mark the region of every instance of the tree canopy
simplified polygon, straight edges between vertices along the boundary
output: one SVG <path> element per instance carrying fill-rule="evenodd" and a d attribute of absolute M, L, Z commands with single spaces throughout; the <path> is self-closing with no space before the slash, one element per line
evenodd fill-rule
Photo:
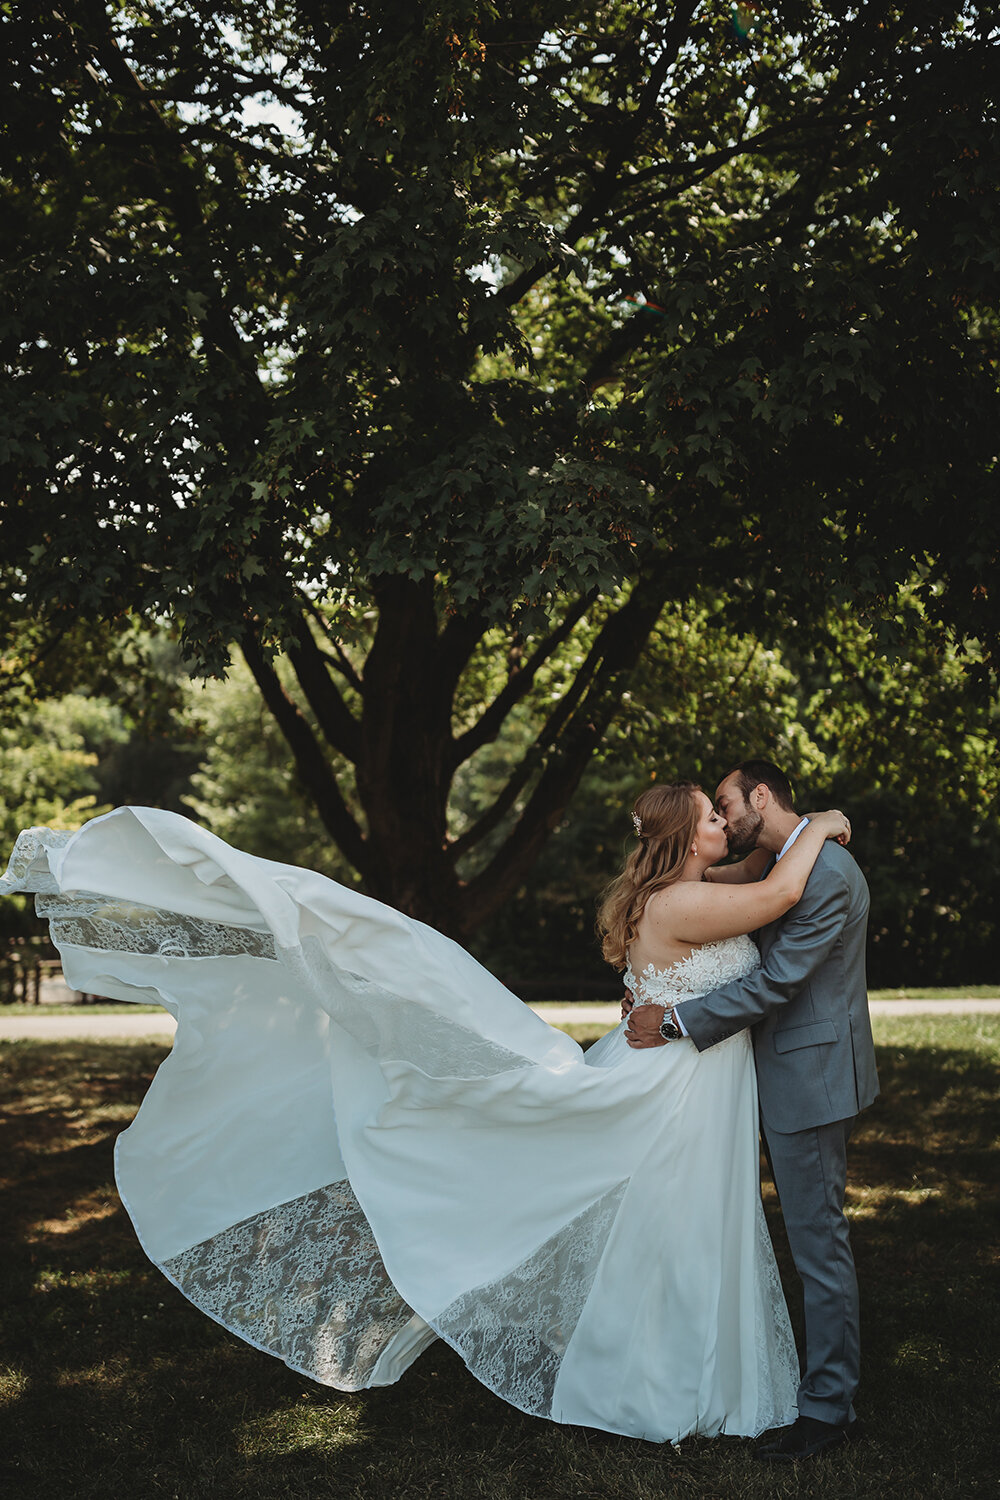
<path fill-rule="evenodd" d="M 902 649 L 918 617 L 981 646 L 969 660 L 986 675 L 997 667 L 997 138 L 994 12 L 976 3 L 846 6 L 804 0 L 746 11 L 749 31 L 724 7 L 631 0 L 347 4 L 58 1 L 6 24 L 16 90 L 8 114 L 2 349 L 9 389 L 0 416 L 4 559 L 17 570 L 12 599 L 55 636 L 77 619 L 171 618 L 195 669 L 219 672 L 241 649 L 327 830 L 373 892 L 457 933 L 467 933 L 517 890 L 601 745 L 664 606 L 727 596 L 720 626 L 753 628 L 766 640 L 810 630 L 832 664 L 829 610 L 873 624 L 876 647 Z M 491 803 L 470 823 L 455 800 L 461 776 L 503 734 L 517 751 Z"/>

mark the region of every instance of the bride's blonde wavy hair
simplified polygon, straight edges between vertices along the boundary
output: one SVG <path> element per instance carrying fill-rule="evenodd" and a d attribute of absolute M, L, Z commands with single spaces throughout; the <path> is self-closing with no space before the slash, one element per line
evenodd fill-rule
<path fill-rule="evenodd" d="M 602 951 L 606 960 L 619 971 L 626 967 L 628 945 L 635 940 L 638 924 L 650 896 L 679 880 L 689 854 L 700 818 L 700 811 L 694 793 L 700 789 L 692 782 L 653 786 L 641 793 L 634 804 L 634 817 L 639 820 L 638 847 L 628 855 L 622 870 L 605 890 L 597 919 L 597 930 L 602 939 Z"/>

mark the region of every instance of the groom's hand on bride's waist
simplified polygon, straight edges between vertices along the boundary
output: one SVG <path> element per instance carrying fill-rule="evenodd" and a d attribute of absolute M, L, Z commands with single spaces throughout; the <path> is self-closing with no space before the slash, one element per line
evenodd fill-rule
<path fill-rule="evenodd" d="M 624 1035 L 629 1045 L 636 1049 L 667 1045 L 659 1029 L 667 1013 L 665 1007 L 652 1003 L 632 1007 L 629 1013 L 628 1023 Z"/>
<path fill-rule="evenodd" d="M 635 1003 L 631 995 L 626 992 L 621 1001 L 621 1019 L 624 1020 L 628 1017 Z"/>

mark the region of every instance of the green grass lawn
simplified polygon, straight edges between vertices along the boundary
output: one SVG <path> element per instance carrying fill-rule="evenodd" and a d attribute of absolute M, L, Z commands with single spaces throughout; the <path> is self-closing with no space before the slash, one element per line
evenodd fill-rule
<path fill-rule="evenodd" d="M 916 987 L 869 990 L 869 999 L 876 1000 L 961 998 L 966 999 L 996 998 L 1000 997 L 1000 984 L 992 985 L 961 985 L 948 988 L 922 988 Z"/>
<path fill-rule="evenodd" d="M 97 1015 L 120 1014 L 126 1011 L 142 1014 L 162 1013 L 161 1006 L 102 1000 L 85 1004 L 79 1001 L 48 1003 L 39 1006 L 18 1001 L 0 1005 L 0 1016 Z M 875 1000 L 927 999 L 959 998 L 964 999 L 1000 998 L 1000 984 L 927 988 L 906 988 L 871 990 L 868 998 Z"/>
<path fill-rule="evenodd" d="M 69 1002 L 30 1004 L 18 1001 L 0 1005 L 0 1021 L 5 1017 L 92 1016 L 134 1014 L 164 1014 L 164 1008 L 158 1005 L 106 1000 L 85 1003 L 79 1000 Z"/>
<path fill-rule="evenodd" d="M 349 1395 L 319 1387 L 243 1344 L 194 1310 L 146 1261 L 113 1189 L 113 1138 L 129 1121 L 165 1049 L 149 1043 L 12 1043 L 3 1047 L 2 1221 L 9 1231 L 2 1292 L 0 1492 L 26 1500 L 137 1500 L 137 1496 L 238 1500 L 642 1500 L 827 1497 L 831 1500 L 954 1500 L 995 1494 L 995 1437 L 1000 1309 L 996 1264 L 1000 1170 L 1000 1017 L 878 1019 L 876 1027 L 884 1099 L 864 1115 L 854 1138 L 849 1203 L 863 1299 L 864 1377 L 858 1404 L 869 1434 L 861 1443 L 791 1472 L 757 1466 L 742 1440 L 685 1441 L 681 1451 L 538 1421 L 508 1408 L 468 1375 L 455 1353 L 437 1344 L 392 1389 Z M 793 1288 L 772 1192 L 765 1194 L 786 1284 Z"/>

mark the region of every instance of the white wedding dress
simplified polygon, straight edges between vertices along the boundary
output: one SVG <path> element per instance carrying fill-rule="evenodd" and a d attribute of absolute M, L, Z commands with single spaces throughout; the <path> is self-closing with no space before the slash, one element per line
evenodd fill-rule
<path fill-rule="evenodd" d="M 542 1417 L 662 1442 L 694 1434 L 751 1434 L 792 1421 L 799 1369 L 759 1197 L 756 1091 L 751 1045 L 745 1032 L 699 1055 L 691 1041 L 633 1052 L 618 1027 L 587 1052 L 534 1014 L 456 944 L 420 923 L 314 873 L 242 854 L 178 815 L 134 807 L 95 820 L 73 835 L 34 829 L 20 837 L 1 889 L 35 891 L 73 987 L 117 999 L 160 1002 L 179 1020 L 175 1043 L 116 1150 L 117 1185 L 147 1254 L 195 1304 L 236 1334 L 315 1380 L 349 1391 L 394 1382 L 436 1335 L 453 1345 L 477 1379 L 518 1408 Z M 670 970 L 640 976 L 640 1000 L 689 997 L 749 971 L 759 960 L 749 937 L 707 945 Z"/>

